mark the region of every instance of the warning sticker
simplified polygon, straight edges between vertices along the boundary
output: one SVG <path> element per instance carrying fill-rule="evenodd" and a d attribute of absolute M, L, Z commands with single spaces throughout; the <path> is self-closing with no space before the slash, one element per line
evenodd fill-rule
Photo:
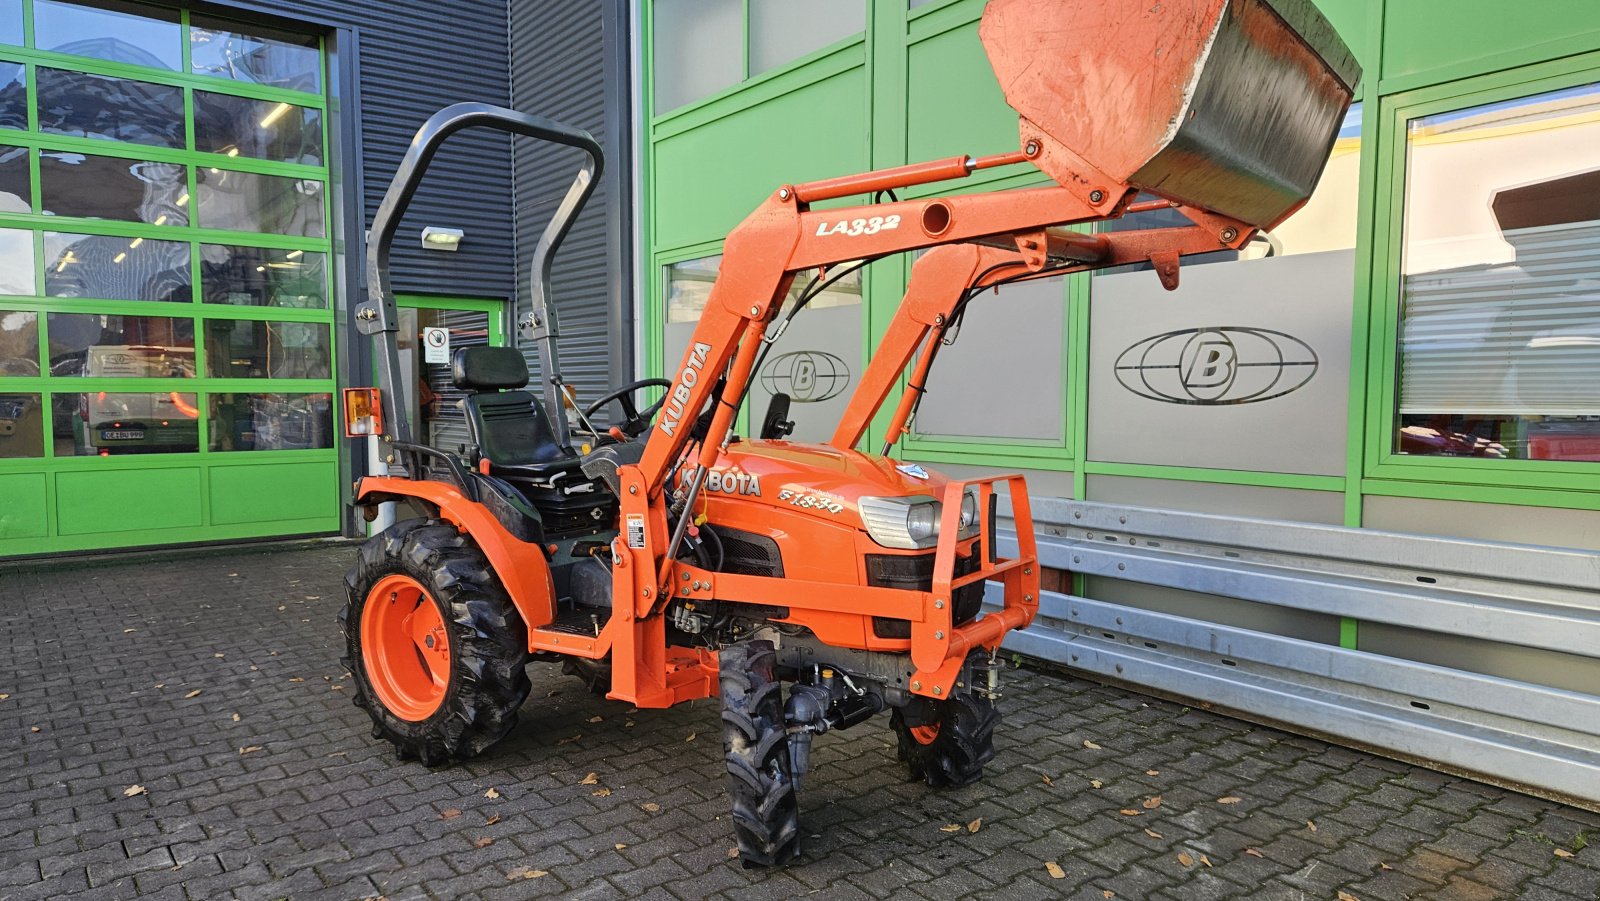
<path fill-rule="evenodd" d="M 641 514 L 628 514 L 626 518 L 626 531 L 628 546 L 632 548 L 643 548 L 645 544 L 645 516 Z"/>

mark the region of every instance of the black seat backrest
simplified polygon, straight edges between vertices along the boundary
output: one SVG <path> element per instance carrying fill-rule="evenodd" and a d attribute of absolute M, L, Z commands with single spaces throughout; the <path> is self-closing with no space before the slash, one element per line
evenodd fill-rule
<path fill-rule="evenodd" d="M 517 349 L 479 346 L 457 349 L 452 357 L 452 382 L 467 393 L 463 405 L 470 434 L 479 451 L 494 467 L 514 467 L 552 463 L 571 459 L 571 454 L 559 445 L 546 411 L 534 395 L 520 389 L 530 381 L 526 363 Z"/>

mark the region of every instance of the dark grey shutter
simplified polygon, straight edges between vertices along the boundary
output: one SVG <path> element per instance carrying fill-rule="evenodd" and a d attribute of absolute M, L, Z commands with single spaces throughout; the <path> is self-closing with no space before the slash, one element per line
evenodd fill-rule
<path fill-rule="evenodd" d="M 518 0 L 511 4 L 512 100 L 515 108 L 588 130 L 603 145 L 607 166 L 591 201 L 571 231 L 554 263 L 552 294 L 560 325 L 560 356 L 564 379 L 574 386 L 585 403 L 631 377 L 633 356 L 632 271 L 630 228 L 631 180 L 626 4 L 617 0 Z M 577 152 L 518 141 L 514 153 L 518 320 L 528 311 L 528 260 L 550 215 L 566 191 L 582 158 Z M 535 349 L 524 347 L 532 371 L 538 371 Z"/>

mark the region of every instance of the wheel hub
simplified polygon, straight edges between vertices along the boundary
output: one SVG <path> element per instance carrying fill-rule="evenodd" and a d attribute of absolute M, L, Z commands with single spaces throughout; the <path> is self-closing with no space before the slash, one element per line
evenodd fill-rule
<path fill-rule="evenodd" d="M 368 681 L 379 700 L 395 717 L 412 722 L 424 721 L 440 708 L 448 688 L 450 668 L 450 641 L 437 605 L 420 582 L 405 574 L 391 574 L 382 578 L 372 587 L 362 613 L 361 634 L 363 663 Z"/>

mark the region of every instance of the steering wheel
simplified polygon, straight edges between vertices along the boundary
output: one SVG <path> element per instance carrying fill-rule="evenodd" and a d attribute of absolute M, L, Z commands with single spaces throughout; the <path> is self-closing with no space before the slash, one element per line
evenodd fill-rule
<path fill-rule="evenodd" d="M 641 412 L 637 407 L 632 396 L 638 390 L 648 387 L 671 388 L 673 383 L 665 378 L 647 378 L 634 381 L 621 386 L 592 402 L 584 411 L 585 419 L 592 418 L 599 410 L 612 401 L 619 402 L 626 418 L 620 427 L 630 438 L 639 435 L 649 427 L 651 420 L 665 402 L 668 395 L 664 392 L 658 400 Z"/>

